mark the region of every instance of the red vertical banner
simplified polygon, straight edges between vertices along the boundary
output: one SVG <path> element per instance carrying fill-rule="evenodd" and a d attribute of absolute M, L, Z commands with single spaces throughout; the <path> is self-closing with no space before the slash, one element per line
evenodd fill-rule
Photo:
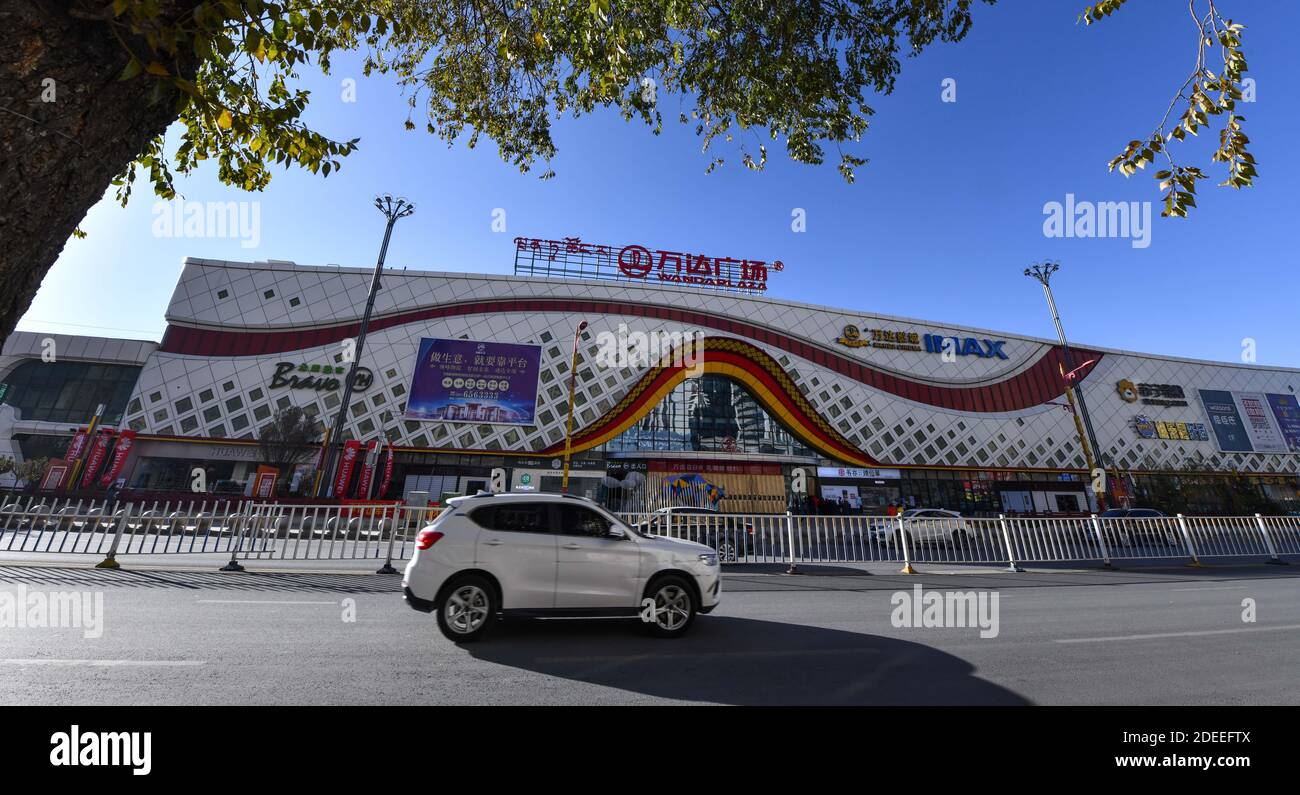
<path fill-rule="evenodd" d="M 358 499 L 369 499 L 369 491 L 378 457 L 375 452 L 377 448 L 377 440 L 370 440 L 366 446 L 366 452 L 359 479 L 357 494 Z"/>
<path fill-rule="evenodd" d="M 382 499 L 387 492 L 392 480 L 394 465 L 394 453 L 391 441 L 388 441 L 388 447 L 387 456 L 384 467 L 382 479 L 379 487 L 377 497 Z"/>
<path fill-rule="evenodd" d="M 87 428 L 80 428 L 76 433 L 70 442 L 66 453 L 63 459 L 69 464 L 71 464 L 80 458 L 85 451 L 87 436 Z"/>
<path fill-rule="evenodd" d="M 119 435 L 118 440 L 113 452 L 113 456 L 110 464 L 100 479 L 100 485 L 104 487 L 110 486 L 122 472 L 128 459 L 135 442 L 136 431 L 129 429 L 124 429 Z"/>
<path fill-rule="evenodd" d="M 114 438 L 114 431 L 110 429 L 101 429 L 96 435 L 89 448 L 84 471 L 81 478 L 80 487 L 84 489 L 91 488 L 94 484 L 95 476 L 99 468 L 107 456 L 109 446 Z"/>
<path fill-rule="evenodd" d="M 356 440 L 347 440 L 345 444 L 339 462 L 334 491 L 334 495 L 337 499 L 346 497 L 349 482 L 360 451 L 360 442 Z"/>

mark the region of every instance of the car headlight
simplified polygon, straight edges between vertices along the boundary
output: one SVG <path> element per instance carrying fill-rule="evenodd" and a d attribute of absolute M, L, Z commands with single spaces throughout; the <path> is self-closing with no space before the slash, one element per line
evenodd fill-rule
<path fill-rule="evenodd" d="M 699 561 L 706 565 L 706 566 L 713 567 L 718 565 L 718 556 L 715 554 L 700 554 L 698 557 Z"/>

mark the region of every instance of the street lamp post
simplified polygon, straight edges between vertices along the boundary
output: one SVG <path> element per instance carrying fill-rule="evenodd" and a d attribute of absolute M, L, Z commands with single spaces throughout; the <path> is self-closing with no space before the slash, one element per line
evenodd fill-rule
<path fill-rule="evenodd" d="M 1059 263 L 1050 261 L 1043 263 L 1035 263 L 1032 267 L 1024 269 L 1024 275 L 1033 278 L 1041 284 L 1057 330 L 1062 349 L 1065 368 L 1068 368 L 1068 374 L 1063 374 L 1067 388 L 1067 398 L 1073 391 L 1072 411 L 1076 402 L 1087 436 L 1080 435 L 1080 441 L 1083 446 L 1091 479 L 1094 466 L 1094 457 L 1089 448 L 1096 453 L 1096 461 L 1105 467 L 1104 455 L 1096 436 L 1079 382 L 1075 375 L 1076 369 L 1050 286 L 1050 278 L 1060 267 Z M 1105 491 L 1097 496 L 1102 511 L 1107 508 Z"/>
<path fill-rule="evenodd" d="M 404 199 L 384 195 L 375 199 L 374 204 L 387 219 L 384 236 L 370 287 L 366 306 L 362 317 L 348 374 L 344 384 L 343 396 L 331 430 L 325 437 L 324 475 L 317 487 L 317 497 L 331 494 L 335 452 L 341 443 L 353 389 L 376 296 L 380 286 L 382 271 L 394 224 L 400 219 L 409 216 L 415 211 L 415 207 Z"/>
<path fill-rule="evenodd" d="M 580 335 L 587 327 L 587 322 L 582 320 L 575 330 L 570 375 L 568 403 L 568 412 L 565 441 L 565 447 L 562 482 L 562 493 L 567 493 L 570 469 L 572 433 L 576 382 L 576 372 L 578 364 L 578 348 Z"/>

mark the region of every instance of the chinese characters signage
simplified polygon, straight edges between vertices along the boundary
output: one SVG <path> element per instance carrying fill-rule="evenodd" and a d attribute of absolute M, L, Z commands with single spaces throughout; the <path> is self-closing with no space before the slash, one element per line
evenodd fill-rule
<path fill-rule="evenodd" d="M 1214 430 L 1219 449 L 1224 452 L 1282 453 L 1300 451 L 1300 412 L 1294 396 L 1248 392 L 1233 392 L 1217 390 L 1199 390 L 1201 400 Z"/>
<path fill-rule="evenodd" d="M 1205 424 L 1176 421 L 1168 421 L 1154 420 L 1145 415 L 1137 415 L 1134 419 L 1134 427 L 1139 437 L 1146 439 L 1160 439 L 1180 441 L 1209 441 L 1209 434 Z"/>
<path fill-rule="evenodd" d="M 1140 400 L 1143 405 L 1163 407 L 1188 407 L 1185 391 L 1180 385 L 1166 384 L 1135 383 L 1126 379 L 1117 382 L 1116 390 L 1120 397 L 1126 402 L 1132 403 Z"/>
<path fill-rule="evenodd" d="M 419 420 L 438 420 L 468 423 L 533 425 L 536 406 L 541 346 L 464 340 L 423 338 L 412 376 L 405 418 Z"/>
<path fill-rule="evenodd" d="M 783 271 L 784 265 L 780 260 L 770 261 L 665 250 L 652 250 L 640 245 L 613 246 L 583 242 L 578 236 L 554 240 L 516 237 L 515 274 L 632 281 L 645 281 L 713 288 L 727 291 L 752 293 L 767 291 L 769 273 Z"/>
<path fill-rule="evenodd" d="M 871 347 L 900 350 L 922 351 L 920 333 L 906 330 L 873 328 L 861 330 L 855 325 L 850 324 L 845 326 L 836 342 L 849 348 Z"/>
<path fill-rule="evenodd" d="M 1300 453 L 1300 406 L 1295 395 L 1269 394 L 1267 398 L 1280 430 L 1286 441 L 1287 448 L 1293 453 Z"/>

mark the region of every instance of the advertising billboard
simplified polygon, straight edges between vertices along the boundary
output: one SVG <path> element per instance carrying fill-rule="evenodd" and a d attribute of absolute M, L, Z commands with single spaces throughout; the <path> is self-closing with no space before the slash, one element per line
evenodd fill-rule
<path fill-rule="evenodd" d="M 413 372 L 405 418 L 417 420 L 436 420 L 467 423 L 533 425 L 536 408 L 541 350 L 541 346 L 451 339 L 422 338 Z"/>
<path fill-rule="evenodd" d="M 1269 393 L 1267 398 L 1278 427 L 1285 441 L 1288 451 L 1294 453 L 1300 453 L 1300 404 L 1295 396 Z"/>
<path fill-rule="evenodd" d="M 1231 392 L 1219 390 L 1202 390 L 1198 390 L 1200 399 L 1208 418 L 1220 451 L 1225 452 L 1253 452 L 1253 447 Z"/>
<path fill-rule="evenodd" d="M 1245 430 L 1252 443 L 1254 453 L 1287 453 L 1286 442 L 1274 422 L 1273 414 L 1264 394 L 1256 392 L 1234 392 L 1233 396 L 1239 408 Z"/>

